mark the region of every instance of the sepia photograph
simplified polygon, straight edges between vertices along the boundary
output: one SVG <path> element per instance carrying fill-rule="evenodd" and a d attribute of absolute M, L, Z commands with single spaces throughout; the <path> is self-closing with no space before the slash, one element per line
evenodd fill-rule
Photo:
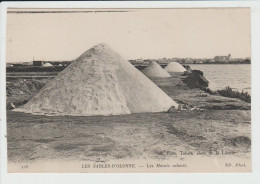
<path fill-rule="evenodd" d="M 231 8 L 207 8 L 80 8 L 8 8 L 6 18 L 6 117 L 7 139 L 7 169 L 9 173 L 189 173 L 252 173 L 251 98 L 251 7 Z"/>

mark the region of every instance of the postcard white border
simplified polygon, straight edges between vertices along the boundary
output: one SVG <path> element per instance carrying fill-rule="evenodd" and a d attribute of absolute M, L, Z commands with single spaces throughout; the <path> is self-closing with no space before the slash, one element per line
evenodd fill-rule
<path fill-rule="evenodd" d="M 260 2 L 258 1 L 207 1 L 187 1 L 181 2 L 173 1 L 144 1 L 130 2 L 126 1 L 116 2 L 108 1 L 106 2 L 100 1 L 94 2 L 5 2 L 1 3 L 0 26 L 1 41 L 0 50 L 0 104 L 0 137 L 1 141 L 0 154 L 1 158 L 0 163 L 0 183 L 17 184 L 30 184 L 61 183 L 65 184 L 78 183 L 123 183 L 127 184 L 140 183 L 148 183 L 152 184 L 163 183 L 195 183 L 206 184 L 233 183 L 240 184 L 244 183 L 253 184 L 260 183 L 260 134 L 258 133 L 260 129 L 260 88 L 258 85 L 260 77 L 260 54 L 259 50 L 260 46 L 260 26 L 259 22 L 260 18 Z M 252 173 L 240 174 L 242 173 L 218 174 L 7 174 L 7 158 L 6 131 L 5 88 L 5 55 L 6 31 L 6 11 L 8 7 L 23 8 L 197 8 L 220 7 L 251 7 L 251 20 L 252 60 L 252 93 L 252 138 Z"/>

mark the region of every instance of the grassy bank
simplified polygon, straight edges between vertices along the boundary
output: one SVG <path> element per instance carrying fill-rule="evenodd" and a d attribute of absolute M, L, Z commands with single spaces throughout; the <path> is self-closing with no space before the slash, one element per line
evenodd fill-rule
<path fill-rule="evenodd" d="M 240 99 L 246 102 L 251 103 L 251 95 L 247 92 L 243 92 L 245 91 L 240 92 L 236 90 L 236 91 L 231 89 L 228 85 L 226 88 L 225 86 L 225 88 L 221 90 L 213 91 L 208 88 L 207 87 L 204 91 L 210 94 L 216 94 L 214 95 L 218 94 L 225 97 L 236 98 Z"/>

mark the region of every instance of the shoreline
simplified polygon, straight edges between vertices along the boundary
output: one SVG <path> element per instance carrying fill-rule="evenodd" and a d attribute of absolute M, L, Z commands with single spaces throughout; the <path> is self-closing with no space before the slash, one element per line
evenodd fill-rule
<path fill-rule="evenodd" d="M 45 72 L 41 73 L 35 72 L 30 72 L 26 73 L 22 72 L 11 72 L 7 74 L 7 83 L 6 81 L 7 89 L 7 99 L 7 105 L 10 109 L 11 102 L 14 106 L 21 105 L 29 100 L 31 96 L 35 94 L 50 80 L 58 74 L 57 72 Z M 250 93 L 242 91 L 242 92 L 237 90 L 233 90 L 228 86 L 222 89 L 218 90 L 213 90 L 209 88 L 209 81 L 204 77 L 203 72 L 199 70 L 191 69 L 190 65 L 182 65 L 188 70 L 183 75 L 177 74 L 173 74 L 173 78 L 177 79 L 178 78 L 182 78 L 182 82 L 186 84 L 190 89 L 198 89 L 210 95 L 219 95 L 225 97 L 229 97 L 243 100 L 247 102 L 251 102 L 251 97 Z M 10 92 L 14 89 L 19 96 L 15 97 L 14 101 L 9 101 L 8 98 L 12 96 Z M 157 82 L 152 79 L 151 80 L 160 87 L 160 83 Z M 19 82 L 13 86 L 11 84 L 17 82 Z M 22 92 L 17 92 L 18 89 Z M 16 102 L 15 98 L 19 101 Z M 179 85 L 184 85 L 180 83 Z"/>

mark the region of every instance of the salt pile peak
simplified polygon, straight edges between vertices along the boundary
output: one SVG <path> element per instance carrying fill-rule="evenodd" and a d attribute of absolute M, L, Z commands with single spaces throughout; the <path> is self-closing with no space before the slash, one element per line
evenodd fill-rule
<path fill-rule="evenodd" d="M 180 63 L 176 62 L 170 62 L 164 69 L 168 72 L 177 72 L 175 73 L 179 72 L 183 72 L 187 71 Z"/>
<path fill-rule="evenodd" d="M 167 77 L 171 77 L 171 75 L 159 65 L 159 64 L 154 61 L 152 61 L 143 71 L 144 74 L 148 77 L 160 77 L 162 78 Z"/>
<path fill-rule="evenodd" d="M 91 116 L 98 115 L 114 115 L 135 113 L 167 111 L 171 106 L 178 107 L 178 104 L 174 101 L 149 79 L 127 61 L 105 44 L 98 44 L 84 53 L 65 69 L 49 82 L 27 103 L 21 107 L 14 110 L 34 114 L 57 115 Z"/>

